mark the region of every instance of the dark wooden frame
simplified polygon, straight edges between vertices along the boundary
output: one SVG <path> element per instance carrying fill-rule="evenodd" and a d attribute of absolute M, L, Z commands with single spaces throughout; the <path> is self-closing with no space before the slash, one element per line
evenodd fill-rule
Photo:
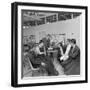
<path fill-rule="evenodd" d="M 88 7 L 86 6 L 79 6 L 67 5 L 63 5 L 49 4 L 33 3 L 16 2 L 15 2 L 11 4 L 11 33 L 12 31 L 11 36 L 11 84 L 13 87 L 17 87 L 30 86 L 34 86 L 49 85 L 64 84 L 68 84 L 83 83 L 87 83 L 88 81 L 88 59 L 87 61 L 88 57 L 88 50 L 87 52 L 88 46 L 88 35 L 87 37 L 88 33 L 87 35 L 88 31 Z M 18 51 L 17 53 L 18 49 L 18 39 L 17 41 L 18 37 L 18 12 L 17 14 L 18 10 L 18 6 L 21 6 L 19 5 L 24 6 L 38 6 L 36 7 L 40 6 L 38 7 L 42 6 L 45 7 L 65 8 L 81 9 L 85 10 L 85 50 L 86 48 L 85 53 L 86 58 L 84 59 L 86 59 L 85 66 L 85 80 L 72 81 L 58 82 L 42 83 L 26 84 L 20 84 L 16 83 L 18 82 Z"/>

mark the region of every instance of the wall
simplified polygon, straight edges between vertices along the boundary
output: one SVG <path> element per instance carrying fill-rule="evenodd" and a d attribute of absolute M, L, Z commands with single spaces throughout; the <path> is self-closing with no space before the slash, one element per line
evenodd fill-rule
<path fill-rule="evenodd" d="M 37 35 L 36 36 L 36 41 L 38 42 L 40 40 L 39 33 L 42 32 L 42 31 L 47 33 L 48 34 L 61 34 L 65 33 L 66 34 L 66 38 L 75 38 L 77 41 L 77 45 L 80 46 L 80 20 L 81 16 L 77 17 L 77 18 L 64 21 L 55 22 L 55 23 L 46 24 L 34 27 L 32 27 L 26 30 L 24 30 L 24 35 L 27 36 L 31 34 Z"/>

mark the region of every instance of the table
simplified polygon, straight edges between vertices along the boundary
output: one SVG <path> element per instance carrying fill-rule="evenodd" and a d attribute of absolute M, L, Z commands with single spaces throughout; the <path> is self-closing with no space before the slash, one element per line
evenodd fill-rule
<path fill-rule="evenodd" d="M 48 50 L 47 53 L 49 56 L 52 54 L 53 58 L 57 58 L 58 51 L 56 50 Z"/>

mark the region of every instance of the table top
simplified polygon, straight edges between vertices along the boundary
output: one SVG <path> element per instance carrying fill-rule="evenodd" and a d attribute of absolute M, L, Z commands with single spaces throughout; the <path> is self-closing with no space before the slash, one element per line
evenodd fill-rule
<path fill-rule="evenodd" d="M 52 52 L 53 53 L 58 51 L 56 50 L 47 50 L 47 52 Z"/>

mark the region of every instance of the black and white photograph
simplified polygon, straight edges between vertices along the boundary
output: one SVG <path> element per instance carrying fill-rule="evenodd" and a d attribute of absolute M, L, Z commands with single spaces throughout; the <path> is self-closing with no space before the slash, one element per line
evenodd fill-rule
<path fill-rule="evenodd" d="M 23 84 L 48 83 L 46 84 L 55 82 L 59 83 L 81 81 L 81 82 L 86 81 L 86 75 L 87 71 L 86 66 L 87 62 L 86 53 L 86 30 L 86 23 L 85 25 L 86 19 L 86 7 L 77 7 L 76 5 L 76 8 L 72 6 L 70 7 L 61 5 L 56 7 L 53 6 L 55 5 L 51 5 L 51 7 L 49 7 L 43 4 L 41 6 L 36 4 L 37 5 L 32 4 L 28 5 L 30 4 L 24 6 L 24 4 L 17 4 L 17 10 L 13 12 L 17 12 L 17 15 L 15 14 L 16 15 L 13 20 L 17 19 L 16 20 L 16 26 L 15 31 L 17 28 L 17 38 L 15 42 L 17 43 L 17 48 L 15 53 L 17 53 L 17 61 L 12 61 L 15 62 L 17 70 L 15 69 L 17 73 L 17 80 L 15 77 L 16 82 L 19 84 Z"/>
<path fill-rule="evenodd" d="M 41 11 L 43 12 L 38 11 L 22 10 L 22 77 L 28 77 L 47 76 L 51 76 L 70 75 L 80 75 L 80 18 L 82 13 L 74 12 L 63 12 L 65 11 L 59 12 L 47 12 Z"/>

